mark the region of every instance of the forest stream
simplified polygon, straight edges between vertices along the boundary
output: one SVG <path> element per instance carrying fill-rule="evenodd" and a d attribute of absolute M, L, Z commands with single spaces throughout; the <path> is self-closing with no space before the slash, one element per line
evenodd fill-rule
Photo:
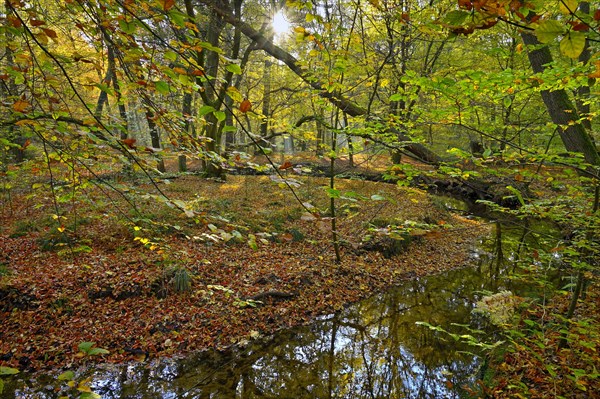
<path fill-rule="evenodd" d="M 225 352 L 210 351 L 183 358 L 160 359 L 122 365 L 103 365 L 77 372 L 74 379 L 89 385 L 92 391 L 104 398 L 368 398 L 376 397 L 411 398 L 465 398 L 464 386 L 472 386 L 484 370 L 484 363 L 476 348 L 416 322 L 425 322 L 457 334 L 471 334 L 474 329 L 487 330 L 484 338 L 488 343 L 498 339 L 484 317 L 474 312 L 475 302 L 482 297 L 484 291 L 497 292 L 507 289 L 520 291 L 498 275 L 503 274 L 494 255 L 497 234 L 482 239 L 479 248 L 473 250 L 472 264 L 438 275 L 414 279 L 388 291 L 351 305 L 340 312 L 318 318 L 312 325 L 282 331 L 268 338 L 260 338 Z M 55 376 L 29 377 L 21 375 L 5 381 L 4 398 L 55 398 L 65 394 L 69 387 Z M 523 230 L 503 228 L 503 242 L 508 243 L 517 241 Z M 510 258 L 511 248 L 505 247 L 504 254 Z"/>

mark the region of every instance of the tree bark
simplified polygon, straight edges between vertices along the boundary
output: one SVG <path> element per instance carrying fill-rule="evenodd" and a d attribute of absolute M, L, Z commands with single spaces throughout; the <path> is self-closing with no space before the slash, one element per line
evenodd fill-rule
<path fill-rule="evenodd" d="M 263 97 L 262 110 L 263 118 L 261 121 L 260 128 L 261 136 L 264 137 L 268 136 L 270 113 L 271 113 L 270 105 L 271 99 L 271 62 L 268 58 L 264 61 L 263 84 Z"/>
<path fill-rule="evenodd" d="M 151 143 L 152 147 L 157 149 L 161 148 L 160 138 L 160 134 L 157 126 L 154 120 L 155 115 L 151 108 L 149 104 L 145 104 L 145 115 L 148 126 L 150 131 Z M 161 156 L 157 161 L 157 170 L 163 173 L 166 171 L 164 161 Z"/>
<path fill-rule="evenodd" d="M 553 122 L 559 126 L 559 133 L 562 140 L 567 151 L 572 152 L 582 153 L 585 159 L 589 164 L 596 165 L 600 165 L 600 156 L 588 132 L 580 121 L 577 110 L 564 89 L 551 91 L 547 90 L 542 90 L 541 95 L 544 103 Z M 542 73 L 553 60 L 552 56 L 548 47 L 546 46 L 539 47 L 540 43 L 535 35 L 524 30 L 521 34 L 523 41 L 526 45 L 539 46 L 534 50 L 530 51 L 528 55 L 532 69 L 536 73 Z"/>

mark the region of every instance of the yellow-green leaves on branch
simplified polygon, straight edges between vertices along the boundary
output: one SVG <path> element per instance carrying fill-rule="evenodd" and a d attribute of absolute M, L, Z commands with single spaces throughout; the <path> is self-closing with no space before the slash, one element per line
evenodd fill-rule
<path fill-rule="evenodd" d="M 477 30 L 490 28 L 500 21 L 520 26 L 524 29 L 532 31 L 540 43 L 549 44 L 558 41 L 560 50 L 563 55 L 575 59 L 584 51 L 587 37 L 600 28 L 600 10 L 596 11 L 593 15 L 580 10 L 580 0 L 563 0 L 556 2 L 535 1 L 495 0 L 458 0 L 457 4 L 459 9 L 447 12 L 439 23 L 454 34 L 470 35 Z"/>
<path fill-rule="evenodd" d="M 551 42 L 560 37 L 560 49 L 561 53 L 571 58 L 577 58 L 583 51 L 585 47 L 586 37 L 585 32 L 575 31 L 572 26 L 566 33 L 565 25 L 557 20 L 544 20 L 535 28 L 535 34 L 540 42 L 546 44 Z"/>
<path fill-rule="evenodd" d="M 577 10 L 579 1 L 575 0 L 563 0 L 559 1 L 559 6 L 560 10 L 563 14 L 568 15 L 572 14 Z"/>
<path fill-rule="evenodd" d="M 546 44 L 551 42 L 557 38 L 564 33 L 564 24 L 556 20 L 545 20 L 539 24 L 535 30 L 535 34 L 540 42 Z"/>
<path fill-rule="evenodd" d="M 560 49 L 561 53 L 571 58 L 578 58 L 585 48 L 586 38 L 585 34 L 581 32 L 571 31 L 563 37 L 560 43 Z"/>
<path fill-rule="evenodd" d="M 235 63 L 231 63 L 233 64 L 228 64 L 226 67 L 227 71 L 228 71 L 234 74 L 241 75 L 242 73 L 242 71 L 241 66 Z"/>

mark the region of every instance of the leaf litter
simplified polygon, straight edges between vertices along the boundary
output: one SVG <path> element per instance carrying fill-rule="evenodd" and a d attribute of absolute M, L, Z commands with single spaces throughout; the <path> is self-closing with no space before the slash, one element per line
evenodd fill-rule
<path fill-rule="evenodd" d="M 109 200 L 90 188 L 79 200 L 65 204 L 65 232 L 57 233 L 56 221 L 47 217 L 53 201 L 42 197 L 32 209 L 23 192 L 23 203 L 14 195 L 9 206 L 2 206 L 0 237 L 0 263 L 5 271 L 0 280 L 0 365 L 25 370 L 57 369 L 93 362 L 144 361 L 152 357 L 180 355 L 210 348 L 223 349 L 278 330 L 310 322 L 319 315 L 328 314 L 406 280 L 467 265 L 474 242 L 489 230 L 487 225 L 449 212 L 423 191 L 380 183 L 341 179 L 337 184 L 343 198 L 338 199 L 338 233 L 341 238 L 342 262 L 335 264 L 329 219 L 303 219 L 304 207 L 267 177 L 229 176 L 226 183 L 210 181 L 190 175 L 174 179 L 163 187 L 170 197 L 183 202 L 199 216 L 193 219 L 149 196 L 135 197 L 142 216 L 129 211 L 127 220 L 106 212 L 106 206 L 123 206 L 117 197 Z M 428 224 L 413 241 L 391 256 L 363 245 L 364 238 L 389 225 L 398 226 L 408 221 Z M 328 202 L 325 179 L 298 176 L 300 198 L 325 215 Z M 183 268 L 190 273 L 189 291 L 177 292 L 173 287 L 174 271 Z M 93 343 L 98 350 L 96 356 L 82 356 L 81 343 Z M 138 185 L 135 190 L 151 193 L 151 186 Z M 252 236 L 256 245 L 248 245 Z"/>

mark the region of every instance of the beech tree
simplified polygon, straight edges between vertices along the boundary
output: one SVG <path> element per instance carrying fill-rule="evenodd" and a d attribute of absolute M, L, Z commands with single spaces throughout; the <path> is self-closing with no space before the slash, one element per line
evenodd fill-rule
<path fill-rule="evenodd" d="M 568 151 L 582 154 L 587 162 L 592 165 L 600 166 L 600 156 L 591 134 L 589 115 L 581 117 L 574 102 L 567 92 L 567 87 L 571 86 L 576 78 L 576 74 L 564 77 L 565 84 L 557 86 L 555 80 L 549 85 L 543 84 L 543 75 L 555 69 L 561 74 L 551 52 L 550 45 L 558 40 L 561 55 L 580 61 L 581 70 L 574 73 L 585 73 L 591 79 L 599 78 L 598 60 L 580 56 L 587 53 L 590 42 L 588 36 L 595 35 L 594 30 L 599 26 L 600 12 L 596 11 L 592 16 L 589 11 L 589 2 L 581 2 L 573 0 L 553 3 L 538 1 L 525 2 L 521 1 L 470 1 L 462 0 L 457 3 L 460 9 L 449 13 L 445 20 L 455 34 L 468 35 L 479 29 L 488 29 L 500 22 L 514 24 L 520 27 L 522 40 L 526 47 L 532 70 L 541 77 L 540 92 L 549 115 L 556 125 L 564 146 Z M 576 90 L 591 83 L 589 81 L 578 81 Z M 557 15 L 566 21 L 559 21 Z M 584 102 L 591 103 L 591 97 Z M 593 173 L 598 177 L 598 170 Z"/>
<path fill-rule="evenodd" d="M 326 103 L 343 113 L 344 133 L 378 143 L 393 152 L 406 151 L 427 162 L 438 163 L 443 157 L 418 141 L 439 134 L 447 135 L 460 128 L 498 139 L 500 149 L 530 126 L 520 116 L 536 109 L 523 93 L 538 90 L 567 150 L 582 153 L 589 164 L 599 163 L 592 135 L 594 93 L 586 89 L 598 75 L 597 59 L 590 50 L 600 15 L 586 8 L 586 2 L 569 1 L 550 5 L 546 2 L 492 1 L 425 2 L 404 0 L 358 4 L 342 1 L 319 4 L 299 1 L 287 4 L 286 9 L 294 23 L 293 32 L 287 42 L 276 43 L 270 29 L 271 17 L 283 4 L 236 0 L 232 2 L 212 0 L 156 1 L 147 4 L 113 1 L 100 5 L 83 1 L 56 5 L 54 14 L 39 4 L 5 0 L 7 16 L 4 20 L 6 43 L 3 64 L 3 86 L 6 138 L 14 150 L 23 147 L 22 133 L 35 123 L 63 122 L 68 129 L 84 131 L 97 145 L 107 144 L 130 161 L 137 158 L 144 138 L 136 129 L 148 130 L 148 152 L 172 153 L 203 158 L 209 174 L 219 175 L 224 134 L 230 146 L 235 131 L 275 138 L 309 115 L 339 130 L 331 121 L 322 120 Z M 520 65 L 510 61 L 498 68 L 520 72 L 511 78 L 519 84 L 506 88 L 514 91 L 485 100 L 481 93 L 464 91 L 463 83 L 490 86 L 485 95 L 492 93 L 497 83 L 485 79 L 492 66 L 477 66 L 464 50 L 466 70 L 482 67 L 487 73 L 477 81 L 465 74 L 461 79 L 449 77 L 453 55 L 470 45 L 500 48 L 506 39 L 513 60 L 527 53 L 535 76 L 529 79 Z M 35 91 L 44 80 L 51 93 L 54 78 L 70 91 L 70 98 L 49 94 L 50 105 L 35 101 L 29 76 L 21 71 L 28 61 L 31 65 L 43 57 L 46 70 L 35 81 Z M 441 102 L 444 90 L 455 90 L 454 96 L 463 96 L 461 106 L 443 114 L 428 100 L 432 97 Z M 474 125 L 448 123 L 449 112 L 460 113 L 464 123 L 466 106 L 477 121 Z M 479 42 L 469 41 L 477 32 L 498 31 L 499 25 L 507 26 L 497 44 L 491 44 L 492 36 L 480 36 Z M 280 132 L 268 132 L 268 122 L 276 108 L 282 111 Z M 76 40 L 78 50 L 70 53 L 60 47 L 65 40 Z M 546 77 L 551 73 L 564 75 L 562 87 Z M 253 113 L 240 112 L 240 106 L 247 96 Z M 60 30 L 55 27 L 63 21 L 59 15 L 71 15 Z M 564 59 L 579 60 L 568 70 Z M 296 109 L 284 108 L 282 102 L 299 104 Z M 552 42 L 559 40 L 559 53 L 553 51 Z M 252 87 L 263 78 L 259 92 Z M 286 85 L 287 96 L 277 97 Z M 509 134 L 509 126 L 515 125 L 515 134 Z M 482 124 L 482 114 L 490 123 Z M 442 100 L 451 105 L 449 97 Z"/>

